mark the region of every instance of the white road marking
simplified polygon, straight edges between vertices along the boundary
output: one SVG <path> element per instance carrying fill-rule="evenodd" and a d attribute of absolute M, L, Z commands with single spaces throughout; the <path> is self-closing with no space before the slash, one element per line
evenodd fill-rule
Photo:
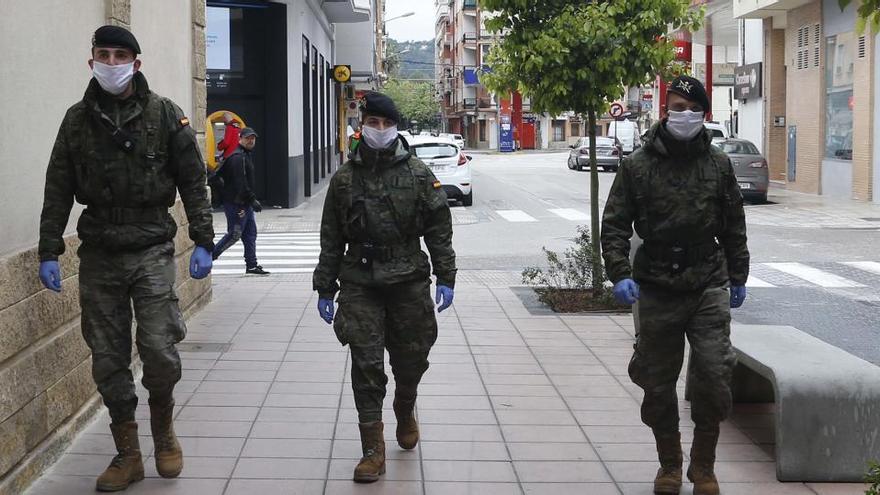
<path fill-rule="evenodd" d="M 510 222 L 536 222 L 538 220 L 521 210 L 496 210 L 496 213 L 502 217 L 506 220 Z"/>
<path fill-rule="evenodd" d="M 853 281 L 800 263 L 792 262 L 786 263 L 764 263 L 764 265 L 802 279 L 822 287 L 829 288 L 860 287 L 864 287 L 864 285 Z"/>
<path fill-rule="evenodd" d="M 274 274 L 305 273 L 313 273 L 315 268 L 286 268 L 263 266 L 266 270 Z M 211 273 L 213 275 L 245 275 L 245 269 L 243 265 L 239 268 L 233 269 L 227 268 L 213 269 Z"/>
<path fill-rule="evenodd" d="M 560 209 L 549 209 L 550 212 L 567 220 L 577 221 L 584 220 L 588 220 L 591 218 L 589 214 L 576 209 L 568 208 L 562 208 Z"/>
<path fill-rule="evenodd" d="M 265 267 L 280 265 L 305 265 L 314 266 L 318 264 L 318 259 L 285 259 L 267 258 L 269 261 L 264 262 Z M 221 258 L 213 262 L 214 266 L 243 266 L 243 261 L 240 259 L 225 259 Z M 262 255 L 258 256 L 263 259 Z"/>
<path fill-rule="evenodd" d="M 749 275 L 746 286 L 750 288 L 772 288 L 776 286 L 759 278 Z"/>
<path fill-rule="evenodd" d="M 858 261 L 856 262 L 846 262 L 842 263 L 842 264 L 875 274 L 880 275 L 880 263 L 876 262 L 868 261 Z"/>

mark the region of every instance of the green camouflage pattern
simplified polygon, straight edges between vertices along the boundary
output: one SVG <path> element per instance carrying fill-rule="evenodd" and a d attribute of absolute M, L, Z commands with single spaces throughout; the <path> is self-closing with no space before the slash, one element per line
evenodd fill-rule
<path fill-rule="evenodd" d="M 609 279 L 615 283 L 625 278 L 632 278 L 641 285 L 651 285 L 671 290 L 689 291 L 722 286 L 726 284 L 745 285 L 748 276 L 749 262 L 743 201 L 730 160 L 724 152 L 711 144 L 711 139 L 707 131 L 688 143 L 676 141 L 659 122 L 648 131 L 645 145 L 623 161 L 614 181 L 605 206 L 602 224 L 601 240 L 604 260 Z M 722 248 L 698 263 L 693 263 L 681 270 L 674 270 L 670 261 L 651 259 L 644 245 L 637 251 L 632 267 L 629 256 L 633 227 L 646 244 L 652 242 L 668 244 L 695 244 L 716 239 Z"/>
<path fill-rule="evenodd" d="M 682 367 L 686 336 L 691 347 L 691 353 L 688 377 L 692 419 L 698 430 L 717 431 L 719 423 L 729 416 L 732 404 L 730 383 L 736 359 L 730 340 L 730 314 L 728 290 L 718 287 L 689 292 L 675 292 L 643 286 L 637 308 L 640 325 L 632 358 L 628 370 L 632 381 L 645 391 L 640 414 L 644 423 L 659 432 L 670 432 L 679 430 L 679 405 L 676 387 Z"/>
<path fill-rule="evenodd" d="M 132 347 L 132 306 L 137 323 L 136 344 L 143 367 L 142 382 L 151 395 L 160 397 L 169 395 L 181 377 L 181 362 L 175 345 L 185 337 L 186 327 L 174 288 L 175 277 L 174 246 L 171 241 L 143 249 L 125 252 L 108 251 L 97 246 L 84 244 L 79 248 L 80 270 L 79 274 L 82 334 L 92 353 L 92 373 L 99 392 L 114 416 L 120 413 L 119 408 L 133 408 L 138 403 L 130 367 Z"/>
<path fill-rule="evenodd" d="M 384 351 L 388 350 L 390 363 L 397 388 L 410 391 L 413 400 L 418 384 L 429 365 L 428 355 L 439 334 L 433 302 L 430 296 L 430 280 L 423 279 L 381 287 L 372 287 L 342 282 L 338 300 L 339 306 L 334 323 L 334 330 L 340 343 L 350 346 L 352 361 L 352 389 L 361 424 L 382 420 L 382 409 L 388 380 L 384 367 Z"/>
<path fill-rule="evenodd" d="M 68 110 L 61 124 L 48 166 L 40 228 L 39 254 L 41 260 L 54 260 L 65 251 L 63 236 L 74 200 L 93 208 L 160 209 L 173 207 L 179 190 L 189 223 L 189 236 L 196 244 L 211 250 L 214 235 L 206 185 L 206 171 L 193 130 L 180 108 L 171 101 L 150 91 L 145 77 L 138 71 L 134 78 L 135 94 L 122 101 L 102 91 L 96 81 L 92 80 L 82 100 Z M 79 218 L 78 232 L 83 243 L 100 245 L 111 250 L 135 250 L 172 240 L 178 228 L 168 212 L 159 218 L 116 225 L 86 211 Z M 102 112 L 133 137 L 134 151 L 126 152 L 114 141 L 109 130 L 95 117 Z"/>
<path fill-rule="evenodd" d="M 378 153 L 362 143 L 350 160 L 341 166 L 330 181 L 324 205 L 321 228 L 321 254 L 313 278 L 313 287 L 322 297 L 332 298 L 339 288 L 338 282 L 379 287 L 428 278 L 431 265 L 439 285 L 454 287 L 456 271 L 454 251 L 452 247 L 452 221 L 446 196 L 430 169 L 411 154 L 400 139 L 396 148 Z M 414 246 L 411 254 L 386 260 L 376 259 L 370 268 L 362 268 L 357 255 L 346 251 L 346 245 L 366 242 L 382 246 Z M 419 238 L 423 238 L 431 260 L 418 248 Z"/>

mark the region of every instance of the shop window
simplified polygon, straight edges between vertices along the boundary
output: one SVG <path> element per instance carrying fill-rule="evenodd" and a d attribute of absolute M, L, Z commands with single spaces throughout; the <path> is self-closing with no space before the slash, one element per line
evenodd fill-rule
<path fill-rule="evenodd" d="M 826 130 L 825 157 L 840 160 L 852 160 L 853 138 L 853 117 L 854 97 L 853 92 L 854 70 L 854 61 L 856 54 L 856 36 L 851 32 L 826 38 L 826 96 L 825 100 L 826 112 Z"/>
<path fill-rule="evenodd" d="M 555 142 L 560 142 L 565 141 L 565 130 L 566 120 L 553 120 L 552 127 L 552 140 Z"/>

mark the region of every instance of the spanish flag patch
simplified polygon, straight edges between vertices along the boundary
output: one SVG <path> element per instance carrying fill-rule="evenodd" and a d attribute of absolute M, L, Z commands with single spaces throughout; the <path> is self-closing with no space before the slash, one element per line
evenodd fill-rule
<path fill-rule="evenodd" d="M 188 118 L 186 117 L 184 117 L 179 120 L 180 125 L 185 127 L 186 126 L 190 124 L 190 122 Z"/>
<path fill-rule="evenodd" d="M 433 183 L 433 187 L 436 189 L 438 189 L 442 187 L 442 185 L 440 181 L 439 180 L 435 180 Z"/>

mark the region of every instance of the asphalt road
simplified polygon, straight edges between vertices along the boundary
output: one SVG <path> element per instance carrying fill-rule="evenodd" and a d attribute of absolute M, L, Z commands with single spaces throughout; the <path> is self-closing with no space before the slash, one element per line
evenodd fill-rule
<path fill-rule="evenodd" d="M 868 268 L 880 268 L 880 222 L 873 223 L 877 210 L 867 205 L 845 205 L 852 220 L 837 217 L 835 206 L 771 192 L 772 205 L 747 205 L 752 272 L 758 283 L 769 287 L 750 287 L 746 304 L 733 312 L 735 321 L 753 324 L 791 325 L 880 366 L 880 274 L 845 264 L 855 262 L 876 262 Z M 466 208 L 456 204 L 453 209 L 456 220 L 455 243 L 460 268 L 520 271 L 527 265 L 543 264 L 542 247 L 560 251 L 569 246 L 579 224 L 589 226 L 589 173 L 568 170 L 565 164 L 567 152 L 542 154 L 474 155 L 474 206 Z M 600 172 L 600 213 L 613 180 L 613 173 Z"/>

